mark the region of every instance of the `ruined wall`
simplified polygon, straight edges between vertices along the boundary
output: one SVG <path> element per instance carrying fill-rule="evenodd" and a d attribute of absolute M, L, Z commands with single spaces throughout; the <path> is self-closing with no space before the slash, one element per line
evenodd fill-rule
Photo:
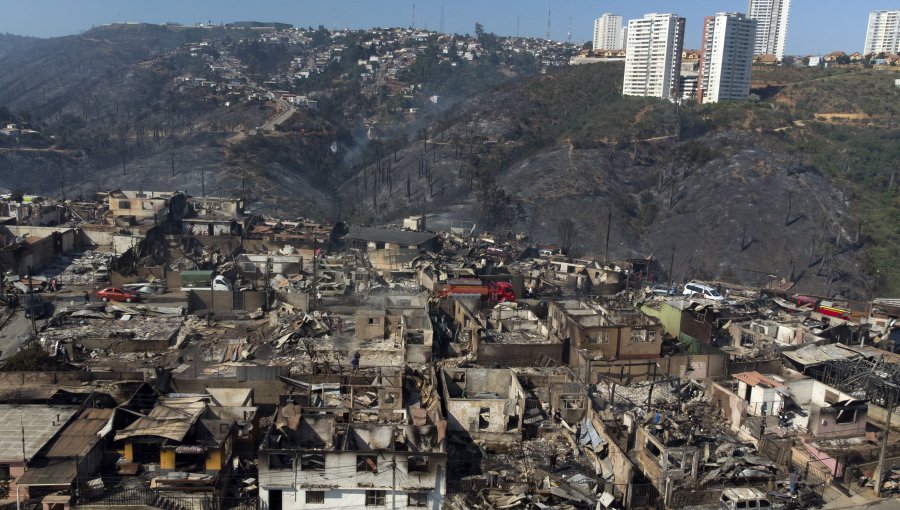
<path fill-rule="evenodd" d="M 88 350 L 103 349 L 108 349 L 114 352 L 121 353 L 144 352 L 159 352 L 166 351 L 170 346 L 174 344 L 173 338 L 146 340 L 110 338 L 81 338 L 77 342 L 82 345 Z"/>
<path fill-rule="evenodd" d="M 8 372 L 0 372 L 0 386 L 15 386 L 27 384 L 48 384 L 65 386 L 100 380 L 125 381 L 141 381 L 145 380 L 143 372 L 90 372 L 80 371 L 60 372 L 56 371 L 44 372 L 33 372 L 12 371 Z"/>
<path fill-rule="evenodd" d="M 741 397 L 724 387 L 716 383 L 713 383 L 708 393 L 709 398 L 712 405 L 718 408 L 720 416 L 724 417 L 727 421 L 731 430 L 735 432 L 739 430 L 742 418 L 745 412 L 745 403 Z"/>
<path fill-rule="evenodd" d="M 559 342 L 542 344 L 520 344 L 479 342 L 477 350 L 477 361 L 483 365 L 492 365 L 496 364 L 506 367 L 534 366 L 539 358 L 543 355 L 561 364 L 563 357 L 563 344 Z"/>
<path fill-rule="evenodd" d="M 740 373 L 754 371 L 761 373 L 768 374 L 781 375 L 783 367 L 781 358 L 757 361 L 733 362 L 727 365 L 727 376 Z"/>
<path fill-rule="evenodd" d="M 126 284 L 153 279 L 165 280 L 168 288 L 167 273 L 165 267 L 138 267 L 134 274 L 125 274 L 114 271 L 109 271 L 110 286 L 120 287 Z"/>
<path fill-rule="evenodd" d="M 184 378 L 173 378 L 173 389 L 180 393 L 205 393 L 207 388 L 213 386 L 217 388 L 253 388 L 254 403 L 260 405 L 275 405 L 279 403 L 279 399 L 282 394 L 286 393 L 285 384 L 278 380 L 270 381 L 251 380 L 242 381 L 232 378 L 197 379 L 193 377 L 193 373 L 190 369 L 184 374 Z"/>
<path fill-rule="evenodd" d="M 378 339 L 386 339 L 386 318 L 384 312 L 361 309 L 357 311 L 355 318 L 355 330 L 354 337 L 359 340 Z"/>
<path fill-rule="evenodd" d="M 615 496 L 621 497 L 625 497 L 629 485 L 631 484 L 635 467 L 628 455 L 628 453 L 618 446 L 613 437 L 607 433 L 603 421 L 591 411 L 590 412 L 593 426 L 604 441 L 606 441 L 608 450 L 608 459 L 614 475 L 612 490 Z"/>
<path fill-rule="evenodd" d="M 188 313 L 198 310 L 228 311 L 235 310 L 240 310 L 253 311 L 259 308 L 267 309 L 266 291 L 217 291 L 193 289 L 188 292 Z"/>

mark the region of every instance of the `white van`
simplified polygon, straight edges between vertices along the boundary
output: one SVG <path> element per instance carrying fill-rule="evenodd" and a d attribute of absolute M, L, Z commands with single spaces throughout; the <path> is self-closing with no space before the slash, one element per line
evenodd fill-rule
<path fill-rule="evenodd" d="M 696 295 L 699 297 L 711 300 L 722 301 L 725 299 L 717 290 L 717 289 L 709 285 L 703 284 L 693 281 L 692 281 L 684 286 L 683 295 L 688 296 Z"/>
<path fill-rule="evenodd" d="M 785 506 L 779 502 L 772 502 L 762 490 L 755 488 L 729 488 L 724 490 L 720 500 L 720 510 L 782 510 Z"/>

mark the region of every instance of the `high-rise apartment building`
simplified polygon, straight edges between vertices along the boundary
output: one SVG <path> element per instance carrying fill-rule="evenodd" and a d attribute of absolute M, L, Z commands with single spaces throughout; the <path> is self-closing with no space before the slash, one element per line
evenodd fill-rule
<path fill-rule="evenodd" d="M 624 48 L 623 29 L 622 31 L 623 20 L 621 16 L 605 13 L 594 21 L 593 50 L 619 50 Z"/>
<path fill-rule="evenodd" d="M 784 55 L 791 0 L 749 0 L 748 17 L 757 21 L 757 26 L 754 50 L 754 55 L 774 55 L 780 62 Z"/>
<path fill-rule="evenodd" d="M 900 10 L 872 11 L 869 16 L 865 44 L 864 55 L 883 53 L 900 53 Z"/>
<path fill-rule="evenodd" d="M 630 20 L 628 24 L 626 52 L 626 61 L 623 88 L 623 95 L 648 96 L 675 99 L 679 98 L 679 78 L 685 26 L 685 18 L 672 14 L 649 13 L 640 19 Z"/>
<path fill-rule="evenodd" d="M 749 95 L 757 22 L 740 13 L 722 13 L 705 17 L 700 57 L 697 99 L 704 103 L 709 103 L 730 100 L 746 100 Z"/>

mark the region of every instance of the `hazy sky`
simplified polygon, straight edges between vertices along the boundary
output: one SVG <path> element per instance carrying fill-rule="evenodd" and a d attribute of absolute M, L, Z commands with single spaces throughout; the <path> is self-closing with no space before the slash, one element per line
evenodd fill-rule
<path fill-rule="evenodd" d="M 591 38 L 592 20 L 605 12 L 617 13 L 627 19 L 639 17 L 648 12 L 673 12 L 687 18 L 686 48 L 698 48 L 700 43 L 700 31 L 703 17 L 721 11 L 747 12 L 747 0 L 620 0 L 608 1 L 554 0 L 241 0 L 0 0 L 0 32 L 45 37 L 73 34 L 101 24 L 120 21 L 167 22 L 192 23 L 210 21 L 214 23 L 249 20 L 286 22 L 299 26 L 315 26 L 360 28 L 412 25 L 415 10 L 415 27 L 440 30 L 442 6 L 445 32 L 473 33 L 475 21 L 481 22 L 487 30 L 501 35 L 546 36 L 549 10 L 551 22 L 550 32 L 553 39 L 566 40 L 571 25 L 572 42 L 584 42 Z M 884 9 L 900 9 L 900 0 L 793 0 L 788 36 L 787 54 L 818 54 L 840 49 L 850 52 L 863 50 L 868 11 Z"/>

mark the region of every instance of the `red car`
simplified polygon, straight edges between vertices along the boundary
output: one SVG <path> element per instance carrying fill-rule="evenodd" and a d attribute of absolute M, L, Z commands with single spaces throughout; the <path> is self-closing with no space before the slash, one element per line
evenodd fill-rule
<path fill-rule="evenodd" d="M 138 301 L 140 298 L 138 294 L 114 287 L 107 287 L 97 292 L 96 296 L 103 301 L 112 301 L 129 302 Z"/>

